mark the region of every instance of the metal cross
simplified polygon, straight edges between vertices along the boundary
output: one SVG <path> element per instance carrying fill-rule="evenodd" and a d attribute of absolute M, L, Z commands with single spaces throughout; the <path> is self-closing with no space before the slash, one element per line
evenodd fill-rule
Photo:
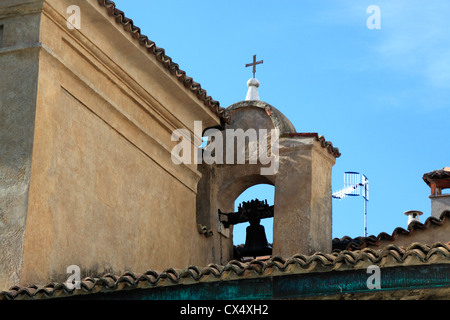
<path fill-rule="evenodd" d="M 256 70 L 256 66 L 260 64 L 263 64 L 263 60 L 257 62 L 256 59 L 256 55 L 254 55 L 253 58 L 253 63 L 247 64 L 246 63 L 246 67 L 254 66 L 253 67 L 253 78 L 255 78 Z"/>

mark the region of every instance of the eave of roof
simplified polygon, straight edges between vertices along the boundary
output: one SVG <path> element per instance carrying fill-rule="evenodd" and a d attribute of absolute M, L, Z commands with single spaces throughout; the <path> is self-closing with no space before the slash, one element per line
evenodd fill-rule
<path fill-rule="evenodd" d="M 337 158 L 341 157 L 341 154 L 338 148 L 334 147 L 332 142 L 326 140 L 324 136 L 321 136 L 317 133 L 285 133 L 281 134 L 281 137 L 289 137 L 293 138 L 298 137 L 310 137 L 314 138 L 321 143 L 322 147 L 327 149 L 329 153 L 333 155 L 336 159 Z"/>
<path fill-rule="evenodd" d="M 114 17 L 117 23 L 120 23 L 126 31 L 130 33 L 133 38 L 139 41 L 140 45 L 146 48 L 149 53 L 154 55 L 159 62 L 188 89 L 193 92 L 202 103 L 221 119 L 225 122 L 230 121 L 224 115 L 225 108 L 220 107 L 220 103 L 207 94 L 206 90 L 202 88 L 200 84 L 194 81 L 191 77 L 187 76 L 185 71 L 181 70 L 178 64 L 173 62 L 172 58 L 166 55 L 164 49 L 156 46 L 155 42 L 152 41 L 146 36 L 141 33 L 141 29 L 133 24 L 133 20 L 126 17 L 123 11 L 117 9 L 115 3 L 109 0 L 98 0 L 99 5 L 105 8 L 110 16 Z"/>
<path fill-rule="evenodd" d="M 434 181 L 444 179 L 450 179 L 450 169 L 449 167 L 445 167 L 445 168 L 427 173 L 423 175 L 423 179 L 425 183 L 430 186 L 430 184 Z"/>
<path fill-rule="evenodd" d="M 224 266 L 212 264 L 204 268 L 191 266 L 184 270 L 168 269 L 160 273 L 153 270 L 149 270 L 143 274 L 135 274 L 129 271 L 120 276 L 108 274 L 100 278 L 87 278 L 81 281 L 81 289 L 69 289 L 66 284 L 56 283 L 51 283 L 44 286 L 33 286 L 26 288 L 14 287 L 7 291 L 0 292 L 0 300 L 13 300 L 30 299 L 37 300 L 55 298 L 65 298 L 106 293 L 114 293 L 131 290 L 140 289 L 155 290 L 165 288 L 181 289 L 191 285 L 209 283 L 224 285 L 243 280 L 264 280 L 288 276 L 294 276 L 314 274 L 318 275 L 333 272 L 329 275 L 338 277 L 341 273 L 335 271 L 358 271 L 365 270 L 370 266 L 375 265 L 383 268 L 440 265 L 450 266 L 450 243 L 439 243 L 429 246 L 418 243 L 414 243 L 407 248 L 403 248 L 392 245 L 388 246 L 381 250 L 375 250 L 368 248 L 356 251 L 345 250 L 328 254 L 318 253 L 310 256 L 296 255 L 288 259 L 273 257 L 266 261 L 254 260 L 248 263 L 233 261 Z"/>

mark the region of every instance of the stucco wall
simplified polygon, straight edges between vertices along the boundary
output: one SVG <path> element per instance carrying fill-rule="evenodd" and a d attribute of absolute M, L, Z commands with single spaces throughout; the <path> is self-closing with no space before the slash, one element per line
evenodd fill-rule
<path fill-rule="evenodd" d="M 292 256 L 296 254 L 312 254 L 316 252 L 330 252 L 332 243 L 332 219 L 331 174 L 336 159 L 313 138 L 282 138 L 280 152 L 280 169 L 276 176 L 275 191 L 274 247 L 274 255 L 279 255 L 285 257 Z"/>
<path fill-rule="evenodd" d="M 24 28 L 36 30 L 35 47 L 26 53 L 0 54 L 0 61 L 7 63 L 12 79 L 1 79 L 0 112 L 6 112 L 13 126 L 0 128 L 0 143 L 9 146 L 6 153 L 2 147 L 0 174 L 11 177 L 11 186 L 1 182 L 1 196 L 13 186 L 14 195 L 9 197 L 8 208 L 2 208 L 16 224 L 0 234 L 5 239 L 15 239 L 10 233 L 18 234 L 16 244 L 8 244 L 8 255 L 17 260 L 7 261 L 0 271 L 1 290 L 16 285 L 44 284 L 51 281 L 63 282 L 68 278 L 67 267 L 74 264 L 80 267 L 82 277 L 103 275 L 108 272 L 120 274 L 128 270 L 138 273 L 149 269 L 162 270 L 169 267 L 184 268 L 189 265 L 208 265 L 209 256 L 204 254 L 212 244 L 197 231 L 195 212 L 197 183 L 201 176 L 194 164 L 176 165 L 171 161 L 171 150 L 176 144 L 171 138 L 173 130 L 183 128 L 193 133 L 194 121 L 203 121 L 205 126 L 219 125 L 220 120 L 147 51 L 94 0 L 48 0 L 34 19 L 24 19 Z M 68 30 L 66 8 L 73 4 L 80 5 L 82 16 L 81 30 Z M 20 100 L 15 94 L 20 91 Z"/>
<path fill-rule="evenodd" d="M 0 47 L 0 249 L 0 288 L 6 288 L 18 282 L 22 260 L 23 243 L 26 219 L 31 168 L 31 158 L 33 147 L 33 137 L 38 76 L 39 32 L 40 17 L 38 5 L 24 6 L 19 14 L 11 12 L 3 7 L 9 4 L 7 1 L 0 4 L 0 23 L 3 27 L 3 35 Z"/>

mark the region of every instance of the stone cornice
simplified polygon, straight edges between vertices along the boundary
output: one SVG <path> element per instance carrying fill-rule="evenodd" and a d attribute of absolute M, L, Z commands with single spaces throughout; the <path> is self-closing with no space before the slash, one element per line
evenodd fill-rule
<path fill-rule="evenodd" d="M 5 3 L 0 6 L 0 19 L 16 16 L 21 16 L 38 13 L 42 11 L 43 3 L 44 5 L 44 0 L 37 0 L 21 1 L 21 3 L 16 3 L 20 1 L 14 0 L 4 0 Z"/>

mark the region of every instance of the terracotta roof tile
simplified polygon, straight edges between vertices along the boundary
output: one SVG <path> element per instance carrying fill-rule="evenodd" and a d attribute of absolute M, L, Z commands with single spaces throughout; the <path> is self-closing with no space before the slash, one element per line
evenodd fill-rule
<path fill-rule="evenodd" d="M 433 226 L 441 226 L 446 222 L 450 221 L 450 211 L 447 210 L 442 213 L 439 219 L 434 217 L 430 217 L 423 223 L 417 221 L 413 221 L 408 227 L 408 230 L 400 227 L 396 228 L 391 235 L 385 232 L 380 233 L 377 237 L 373 235 L 366 237 L 361 237 L 353 238 L 346 236 L 339 239 L 337 238 L 333 239 L 333 249 L 340 250 L 360 250 L 364 248 L 370 247 L 374 247 L 379 246 L 382 241 L 393 241 L 399 237 L 397 236 L 403 235 L 408 236 L 413 234 L 422 230 L 426 230 Z"/>
<path fill-rule="evenodd" d="M 430 184 L 430 180 L 443 179 L 450 178 L 450 167 L 445 167 L 445 168 L 427 173 L 423 175 L 423 179 L 428 185 Z"/>
<path fill-rule="evenodd" d="M 317 133 L 284 133 L 280 136 L 283 137 L 310 137 L 314 138 L 321 143 L 322 147 L 327 148 L 328 152 L 334 156 L 334 157 L 339 158 L 341 155 L 339 149 L 333 146 L 332 142 L 327 141 L 324 136 L 321 136 Z"/>
<path fill-rule="evenodd" d="M 435 263 L 444 264 L 450 264 L 450 242 L 448 243 L 437 243 L 431 246 L 415 243 L 406 248 L 390 245 L 381 250 L 376 250 L 369 248 L 356 251 L 345 250 L 328 254 L 318 253 L 310 256 L 296 255 L 288 259 L 280 257 L 273 257 L 266 261 L 254 260 L 248 263 L 233 261 L 224 266 L 211 264 L 204 268 L 191 266 L 184 270 L 168 269 L 160 273 L 153 270 L 150 270 L 143 274 L 136 274 L 128 272 L 120 276 L 108 274 L 100 278 L 86 278 L 81 283 L 81 289 L 71 290 L 64 284 L 58 284 L 52 283 L 45 286 L 32 286 L 27 288 L 13 287 L 9 291 L 0 292 L 0 300 L 43 299 L 74 296 L 99 293 L 103 293 L 134 289 L 148 289 L 168 286 L 187 285 L 203 282 L 211 282 L 237 280 L 250 278 L 269 277 L 317 272 L 340 271 L 362 269 L 374 264 L 382 267 L 405 266 Z"/>
<path fill-rule="evenodd" d="M 220 107 L 220 103 L 208 95 L 206 90 L 202 88 L 200 84 L 194 81 L 191 77 L 187 76 L 185 71 L 181 70 L 178 64 L 173 62 L 171 57 L 167 56 L 164 49 L 156 46 L 155 42 L 151 41 L 148 37 L 142 34 L 140 28 L 134 25 L 133 21 L 125 16 L 124 12 L 116 8 L 115 2 L 108 0 L 98 0 L 99 5 L 107 9 L 108 14 L 115 18 L 116 22 L 122 25 L 125 30 L 130 33 L 133 38 L 139 41 L 140 45 L 144 46 L 150 54 L 154 55 L 158 61 L 187 88 L 191 91 L 196 94 L 197 98 L 207 107 L 220 118 L 227 122 L 230 120 L 224 116 L 224 108 Z"/>

